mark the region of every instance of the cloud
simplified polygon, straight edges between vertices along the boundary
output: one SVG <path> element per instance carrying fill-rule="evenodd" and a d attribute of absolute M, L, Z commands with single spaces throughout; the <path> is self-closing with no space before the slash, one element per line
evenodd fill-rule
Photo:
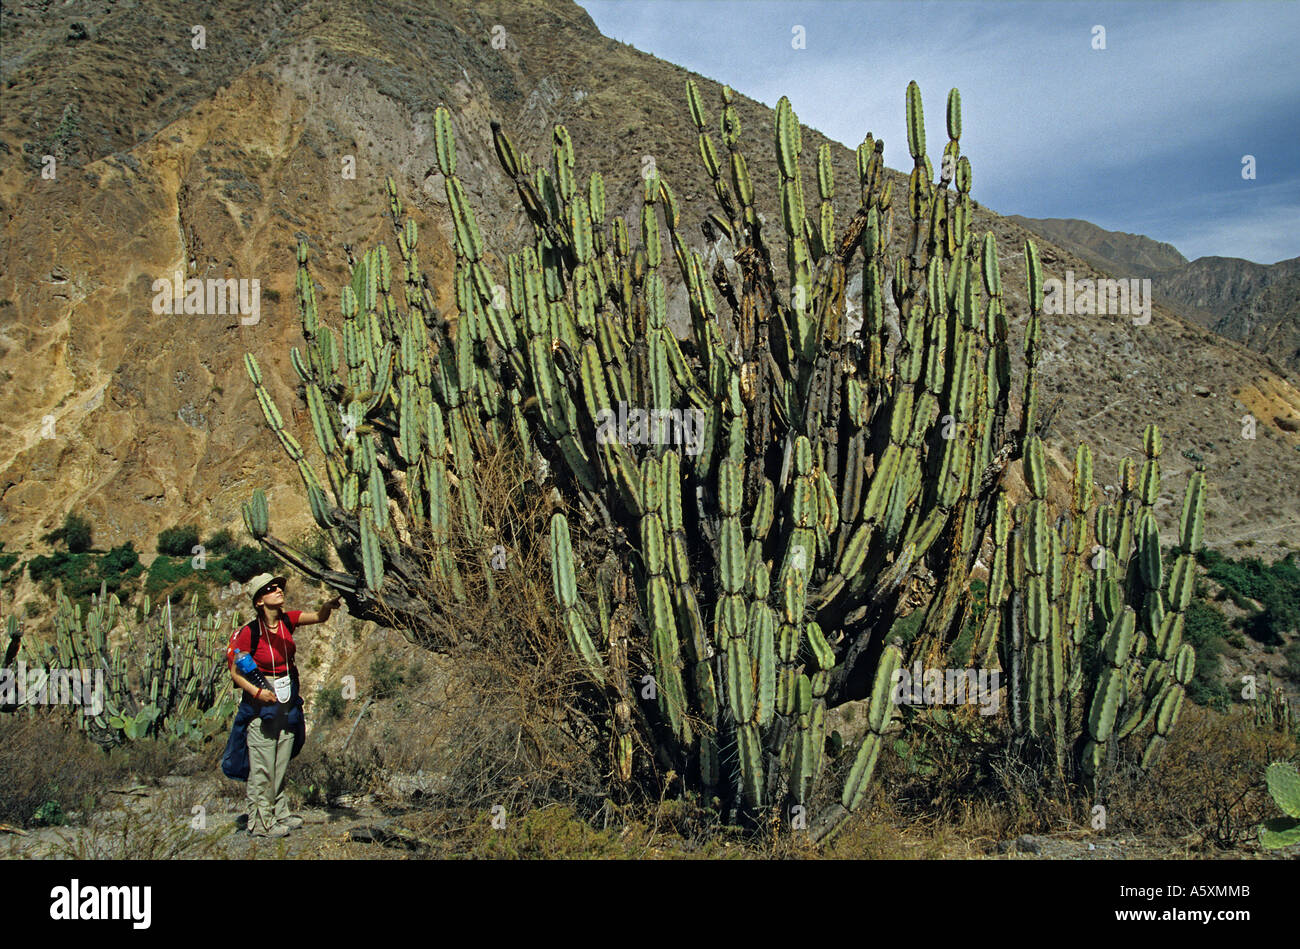
<path fill-rule="evenodd" d="M 584 4 L 604 32 L 732 86 L 769 106 L 788 94 L 802 122 L 853 148 L 869 130 L 886 142 L 886 163 L 898 169 L 911 167 L 905 144 L 904 91 L 909 79 L 918 80 L 924 94 L 928 150 L 933 158 L 945 140 L 943 111 L 948 88 L 962 89 L 964 152 L 972 159 L 976 198 L 998 211 L 1036 216 L 1114 217 L 1113 197 L 1122 194 L 1135 222 L 1177 208 L 1181 217 L 1168 225 L 1205 253 L 1273 259 L 1300 254 L 1300 236 L 1273 228 L 1274 210 L 1260 208 L 1260 234 L 1249 238 L 1248 215 L 1226 227 L 1213 210 L 1179 198 L 1216 192 L 1239 170 L 1240 155 L 1254 153 L 1275 181 L 1287 185 L 1288 206 L 1300 202 L 1300 172 L 1292 150 L 1300 132 L 1300 71 L 1294 68 L 1294 37 L 1300 34 L 1300 4 L 853 3 L 590 2 Z M 803 26 L 806 49 L 792 48 L 792 26 Z M 1093 49 L 1096 26 L 1104 27 L 1106 49 Z M 1243 244 L 1207 246 L 1208 235 Z"/>

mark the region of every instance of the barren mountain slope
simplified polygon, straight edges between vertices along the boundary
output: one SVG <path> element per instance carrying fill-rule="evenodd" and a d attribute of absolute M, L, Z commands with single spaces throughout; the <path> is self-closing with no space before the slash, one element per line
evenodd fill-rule
<path fill-rule="evenodd" d="M 1294 373 L 1300 369 L 1300 257 L 1267 265 L 1230 257 L 1202 257 L 1189 262 L 1171 245 L 1142 236 L 1105 230 L 1085 221 L 1060 219 L 1034 219 L 1017 216 L 1008 218 L 1115 277 L 1151 277 L 1154 295 L 1174 307 L 1179 314 L 1265 355 Z"/>
<path fill-rule="evenodd" d="M 1117 275 L 1150 276 L 1177 268 L 1187 263 L 1186 258 L 1172 245 L 1139 235 L 1105 230 L 1087 221 L 1075 219 L 1036 219 L 1011 214 L 1007 219 L 1045 238 L 1103 271 Z"/>
<path fill-rule="evenodd" d="M 565 122 L 575 142 L 579 175 L 603 171 L 612 213 L 632 214 L 649 156 L 683 201 L 686 230 L 706 250 L 698 224 L 712 206 L 684 99 L 686 71 L 599 35 L 585 11 L 563 1 L 370 5 L 356 0 L 226 4 L 206 24 L 206 49 L 194 50 L 190 22 L 147 0 L 131 5 L 21 3 L 3 8 L 4 106 L 0 122 L 0 539 L 11 549 L 40 547 L 35 538 L 75 509 L 95 524 L 97 547 L 131 540 L 146 551 L 161 528 L 187 521 L 242 530 L 237 507 L 258 486 L 268 489 L 277 534 L 289 536 L 311 524 L 297 474 L 264 424 L 241 361 L 244 351 L 256 353 L 286 421 L 304 446 L 315 441 L 296 397 L 288 347 L 301 342 L 293 298 L 293 247 L 300 236 L 310 240 L 325 313 L 336 312 L 347 243 L 358 249 L 391 235 L 382 216 L 383 177 L 393 174 L 421 228 L 423 267 L 443 275 L 434 292 L 448 308 L 449 222 L 433 155 L 431 111 L 444 102 L 455 115 L 461 175 L 497 262 L 516 245 L 526 226 L 491 148 L 489 121 L 498 118 L 521 146 L 544 160 L 551 122 Z M 1044 333 L 1044 404 L 1061 399 L 1051 439 L 1065 453 L 1084 437 L 1099 451 L 1098 479 L 1111 481 L 1119 454 L 1139 451 L 1143 426 L 1154 420 L 1166 431 L 1165 498 L 1180 498 L 1191 453 L 1209 467 L 1209 543 L 1249 537 L 1265 543 L 1300 540 L 1300 434 L 1284 428 L 1300 417 L 1300 393 L 1259 356 L 1157 306 L 1149 324 L 1137 326 L 1128 317 L 1067 314 L 1047 318 Z M 153 282 L 179 270 L 186 276 L 261 280 L 260 320 L 245 326 L 238 314 L 155 314 Z M 777 218 L 771 110 L 741 97 L 740 110 L 751 174 L 769 219 Z M 1015 334 L 1024 329 L 1022 227 L 980 207 L 973 225 L 997 234 Z M 852 151 L 834 146 L 839 221 L 850 214 L 856 175 Z M 1047 276 L 1092 271 L 1068 250 L 1045 245 Z M 905 238 L 905 188 L 896 183 L 895 243 Z M 1249 409 L 1260 420 L 1255 440 L 1243 439 L 1241 418 Z M 946 89 L 924 89 L 936 122 Z M 809 161 L 824 137 L 806 129 L 803 144 Z M 700 83 L 716 121 L 717 82 Z M 40 176 L 45 154 L 58 158 L 56 179 Z M 902 143 L 889 143 L 886 161 L 904 164 Z M 355 180 L 340 173 L 347 155 L 355 156 Z"/>
<path fill-rule="evenodd" d="M 1204 257 L 1157 277 L 1156 292 L 1188 310 L 1190 315 L 1206 314 L 1212 329 L 1274 359 L 1295 371 L 1300 370 L 1300 257 L 1265 266 L 1236 258 Z"/>

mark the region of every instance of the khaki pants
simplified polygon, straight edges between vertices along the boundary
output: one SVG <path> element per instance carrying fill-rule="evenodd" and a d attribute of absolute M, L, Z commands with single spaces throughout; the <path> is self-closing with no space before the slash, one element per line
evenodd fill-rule
<path fill-rule="evenodd" d="M 270 721 L 258 718 L 250 723 L 246 734 L 250 768 L 247 784 L 248 828 L 249 834 L 266 833 L 289 817 L 288 801 L 284 788 L 286 771 L 291 757 L 294 734 L 286 725 L 287 708 L 282 705 L 276 717 Z"/>

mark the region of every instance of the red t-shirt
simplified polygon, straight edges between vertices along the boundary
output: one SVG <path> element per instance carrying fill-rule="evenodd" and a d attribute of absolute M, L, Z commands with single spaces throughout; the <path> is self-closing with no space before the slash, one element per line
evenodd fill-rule
<path fill-rule="evenodd" d="M 251 654 L 263 676 L 281 676 L 287 674 L 297 649 L 289 627 L 296 627 L 302 611 L 289 610 L 283 612 L 277 630 L 260 629 L 258 639 L 257 650 Z M 253 627 L 261 622 L 255 620 L 242 627 L 232 635 L 226 654 L 228 665 L 233 668 L 236 651 L 249 652 Z"/>

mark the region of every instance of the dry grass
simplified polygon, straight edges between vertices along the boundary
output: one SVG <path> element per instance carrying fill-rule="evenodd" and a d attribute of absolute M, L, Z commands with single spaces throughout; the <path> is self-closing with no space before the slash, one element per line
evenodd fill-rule
<path fill-rule="evenodd" d="M 1265 769 L 1272 760 L 1297 760 L 1298 747 L 1293 736 L 1256 726 L 1248 713 L 1239 707 L 1222 714 L 1187 703 L 1169 744 L 1159 761 L 1145 774 L 1130 767 L 1118 777 L 1114 802 L 1107 809 L 1111 828 L 1130 829 L 1188 839 L 1193 847 L 1231 849 L 1254 841 L 1256 825 L 1276 813 L 1264 781 Z"/>
<path fill-rule="evenodd" d="M 235 830 L 232 824 L 213 831 L 194 827 L 190 795 L 173 790 L 156 799 L 148 811 L 138 810 L 128 802 L 119 804 L 111 810 L 97 812 L 93 820 L 77 833 L 64 835 L 64 843 L 55 849 L 53 856 L 78 860 L 157 860 L 192 859 L 219 856 L 223 839 Z"/>
<path fill-rule="evenodd" d="M 198 757 L 180 743 L 163 739 L 146 739 L 106 752 L 86 739 L 69 716 L 58 710 L 41 711 L 30 717 L 23 711 L 0 717 L 0 822 L 22 825 L 65 823 L 98 809 L 110 789 L 127 782 L 157 785 L 165 775 L 201 768 L 208 757 L 213 758 L 213 769 L 220 750 L 213 752 L 210 743 Z"/>

